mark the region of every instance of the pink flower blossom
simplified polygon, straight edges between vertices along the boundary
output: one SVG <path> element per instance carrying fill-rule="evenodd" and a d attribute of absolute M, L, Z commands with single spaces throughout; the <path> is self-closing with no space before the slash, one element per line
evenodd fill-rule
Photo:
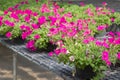
<path fill-rule="evenodd" d="M 29 0 L 26 0 L 25 3 L 25 4 L 29 4 L 28 1 Z"/>
<path fill-rule="evenodd" d="M 60 7 L 55 1 L 53 4 L 54 8 L 59 9 Z"/>
<path fill-rule="evenodd" d="M 67 49 L 65 48 L 60 48 L 60 53 L 66 54 L 67 53 Z"/>
<path fill-rule="evenodd" d="M 106 2 L 102 2 L 102 5 L 105 6 L 108 4 Z"/>
<path fill-rule="evenodd" d="M 110 66 L 111 64 L 111 63 L 108 59 L 106 62 L 107 66 Z"/>
<path fill-rule="evenodd" d="M 12 34 L 11 32 L 7 32 L 6 35 L 7 38 L 9 38 L 13 35 Z"/>
<path fill-rule="evenodd" d="M 4 24 L 10 27 L 14 27 L 15 24 L 14 23 L 9 21 L 10 20 L 6 20 L 5 19 Z"/>
<path fill-rule="evenodd" d="M 70 4 L 72 4 L 72 1 L 67 2 Z"/>
<path fill-rule="evenodd" d="M 120 32 L 116 32 L 117 36 L 119 36 L 120 38 Z"/>
<path fill-rule="evenodd" d="M 8 11 L 12 11 L 13 9 L 14 8 L 10 7 L 9 6 Z"/>
<path fill-rule="evenodd" d="M 54 53 L 53 52 L 49 52 L 48 54 L 50 57 L 54 55 Z"/>
<path fill-rule="evenodd" d="M 53 51 L 56 53 L 54 54 L 59 55 L 60 53 L 60 49 L 57 49 Z"/>
<path fill-rule="evenodd" d="M 24 2 L 24 1 L 22 1 L 21 3 L 23 6 Z"/>
<path fill-rule="evenodd" d="M 37 16 L 39 14 L 37 12 L 33 12 L 32 14 L 33 16 Z"/>
<path fill-rule="evenodd" d="M 120 61 L 120 52 L 117 53 L 117 57 Z"/>
<path fill-rule="evenodd" d="M 37 4 L 39 0 L 36 0 L 36 2 Z"/>
<path fill-rule="evenodd" d="M 4 15 L 7 15 L 8 13 L 8 11 L 6 9 L 4 12 Z"/>
<path fill-rule="evenodd" d="M 103 42 L 103 46 L 106 48 L 109 48 L 109 44 L 105 42 Z"/>
<path fill-rule="evenodd" d="M 50 11 L 47 5 L 45 4 L 43 4 L 40 10 L 42 13 L 49 13 Z"/>
<path fill-rule="evenodd" d="M 88 29 L 84 31 L 83 36 L 86 36 L 90 34 L 91 32 L 91 30 L 88 30 Z"/>
<path fill-rule="evenodd" d="M 3 16 L 0 16 L 0 21 L 4 20 L 3 19 Z"/>
<path fill-rule="evenodd" d="M 107 35 L 114 37 L 115 35 L 113 32 L 109 32 Z"/>
<path fill-rule="evenodd" d="M 40 38 L 40 36 L 41 35 L 37 34 L 34 36 L 34 40 L 35 38 L 36 40 Z"/>
<path fill-rule="evenodd" d="M 115 11 L 116 10 L 112 9 L 111 12 L 114 13 Z"/>
<path fill-rule="evenodd" d="M 17 4 L 13 7 L 16 8 L 20 7 L 19 6 L 19 4 Z"/>
<path fill-rule="evenodd" d="M 22 35 L 21 36 L 23 40 L 27 38 L 32 32 L 30 31 L 26 32 L 22 32 Z"/>
<path fill-rule="evenodd" d="M 42 16 L 38 18 L 38 21 L 40 25 L 44 24 L 46 21 L 46 20 L 45 16 Z"/>
<path fill-rule="evenodd" d="M 19 18 L 17 14 L 13 12 L 12 12 L 10 16 L 10 17 L 15 19 L 18 20 L 19 20 Z"/>
<path fill-rule="evenodd" d="M 98 40 L 96 40 L 95 44 L 98 46 L 102 46 L 102 42 Z"/>
<path fill-rule="evenodd" d="M 27 38 L 28 35 L 27 32 L 22 32 L 22 35 L 21 36 L 23 40 Z"/>
<path fill-rule="evenodd" d="M 101 25 L 97 27 L 97 31 L 98 29 L 100 31 L 105 29 L 106 27 L 106 25 Z"/>
<path fill-rule="evenodd" d="M 115 39 L 112 37 L 110 38 L 108 38 L 109 43 L 113 43 Z"/>
<path fill-rule="evenodd" d="M 21 30 L 26 31 L 31 31 L 31 28 L 30 27 L 25 25 L 21 25 L 20 28 Z"/>
<path fill-rule="evenodd" d="M 33 29 L 38 29 L 40 27 L 36 24 L 34 23 L 30 24 L 32 25 Z"/>
<path fill-rule="evenodd" d="M 115 18 L 111 18 L 111 22 L 114 22 L 115 20 Z"/>
<path fill-rule="evenodd" d="M 52 28 L 48 31 L 50 31 L 50 34 L 55 35 L 59 32 L 58 31 L 57 28 Z"/>
<path fill-rule="evenodd" d="M 64 8 L 60 8 L 59 11 L 62 12 L 64 11 Z"/>
<path fill-rule="evenodd" d="M 62 45 L 64 45 L 62 40 L 60 40 L 56 42 L 56 46 L 57 44 L 60 48 L 64 46 Z"/>
<path fill-rule="evenodd" d="M 31 40 L 27 42 L 26 47 L 31 50 L 34 51 L 36 50 L 35 43 L 35 41 L 33 40 Z"/>
<path fill-rule="evenodd" d="M 59 23 L 61 24 L 62 23 L 66 23 L 66 21 L 65 17 L 63 17 L 61 18 Z"/>
<path fill-rule="evenodd" d="M 94 41 L 94 37 L 89 36 L 88 38 L 87 36 L 87 38 L 83 40 L 83 43 L 87 44 L 93 41 Z"/>
<path fill-rule="evenodd" d="M 48 18 L 50 19 L 51 23 L 50 24 L 51 26 L 55 25 L 55 24 L 57 20 L 57 18 L 53 16 L 49 16 Z"/>
<path fill-rule="evenodd" d="M 25 16 L 24 20 L 27 22 L 30 22 L 30 18 L 31 20 L 30 15 L 26 15 L 28 16 Z"/>
<path fill-rule="evenodd" d="M 84 38 L 83 43 L 88 44 L 89 42 L 89 40 L 88 39 L 85 39 Z"/>
<path fill-rule="evenodd" d="M 72 18 L 72 14 L 73 13 L 69 12 L 63 15 L 66 16 L 64 17 Z"/>
<path fill-rule="evenodd" d="M 84 2 L 80 2 L 80 4 L 81 6 L 85 6 Z"/>
<path fill-rule="evenodd" d="M 0 25 L 1 27 L 3 23 L 1 22 L 3 21 L 0 21 Z"/>
<path fill-rule="evenodd" d="M 67 32 L 67 35 L 70 37 L 72 37 L 76 35 L 77 33 L 77 31 L 74 27 L 71 32 Z"/>
<path fill-rule="evenodd" d="M 34 12 L 31 11 L 33 10 L 27 9 L 23 11 L 25 12 L 23 13 L 30 15 Z"/>
<path fill-rule="evenodd" d="M 109 57 L 109 52 L 107 51 L 103 51 L 102 54 L 102 60 L 104 61 L 108 61 Z"/>
<path fill-rule="evenodd" d="M 114 44 L 119 45 L 120 43 L 120 38 L 119 38 L 115 40 L 114 39 Z"/>

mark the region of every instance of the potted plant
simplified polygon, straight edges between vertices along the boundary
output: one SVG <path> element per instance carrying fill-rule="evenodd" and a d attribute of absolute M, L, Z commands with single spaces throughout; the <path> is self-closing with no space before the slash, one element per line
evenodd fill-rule
<path fill-rule="evenodd" d="M 92 79 L 97 80 L 101 79 L 103 77 L 102 72 L 108 69 L 111 65 L 111 64 L 115 64 L 118 59 L 120 59 L 119 57 L 120 45 L 119 40 L 120 42 L 119 36 L 119 32 L 115 33 L 111 32 L 106 33 L 106 37 L 100 38 L 94 37 L 94 34 L 99 33 L 100 33 L 103 31 L 112 24 L 111 17 L 109 16 L 113 13 L 112 12 L 105 8 L 96 8 L 99 10 L 97 11 L 93 11 L 95 14 L 91 15 L 86 17 L 86 16 L 79 19 L 78 18 L 74 19 L 74 14 L 72 14 L 72 16 L 67 19 L 68 16 L 60 16 L 62 17 L 55 22 L 60 23 L 55 27 L 54 25 L 49 31 L 49 36 L 57 46 L 57 47 L 54 51 L 49 53 L 50 56 L 57 56 L 58 60 L 59 61 L 70 65 L 75 66 L 77 72 L 76 72 L 79 77 L 79 79 L 88 80 Z M 87 8 L 88 13 L 92 13 L 92 10 L 92 9 L 94 10 L 94 8 L 91 8 L 93 9 Z M 99 12 L 100 12 L 98 16 L 98 14 L 95 13 Z M 81 77 L 81 74 L 85 74 L 83 75 Z M 89 17 L 92 16 L 94 15 L 94 17 Z M 93 73 L 91 76 L 90 73 Z M 90 75 L 87 77 L 85 76 Z M 82 73 L 85 72 L 87 73 Z M 81 15 L 80 13 L 79 15 Z M 86 9 L 85 10 L 86 12 Z"/>

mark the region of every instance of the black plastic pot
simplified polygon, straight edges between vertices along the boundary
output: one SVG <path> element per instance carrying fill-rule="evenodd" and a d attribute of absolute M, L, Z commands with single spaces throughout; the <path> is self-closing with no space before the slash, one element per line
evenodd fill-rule
<path fill-rule="evenodd" d="M 93 73 L 93 68 L 90 66 L 86 66 L 84 69 L 84 70 L 77 68 L 76 67 L 76 72 L 75 77 L 76 75 L 76 80 L 91 80 L 95 75 L 96 77 L 96 73 L 94 71 Z"/>
<path fill-rule="evenodd" d="M 120 25 L 114 24 L 113 24 L 107 28 L 106 31 L 107 32 L 111 32 L 109 31 L 116 32 L 120 31 Z"/>

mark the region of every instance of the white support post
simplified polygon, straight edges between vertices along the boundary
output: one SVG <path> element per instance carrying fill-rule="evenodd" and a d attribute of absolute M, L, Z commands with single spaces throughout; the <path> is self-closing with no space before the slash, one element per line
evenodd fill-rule
<path fill-rule="evenodd" d="M 17 80 L 17 54 L 15 52 L 13 55 L 13 80 Z"/>

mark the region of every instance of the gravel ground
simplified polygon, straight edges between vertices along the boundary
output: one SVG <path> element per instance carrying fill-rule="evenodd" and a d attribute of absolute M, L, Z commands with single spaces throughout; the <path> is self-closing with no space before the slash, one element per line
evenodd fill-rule
<path fill-rule="evenodd" d="M 17 77 L 18 79 L 16 80 L 64 80 L 57 75 L 52 72 L 48 71 L 33 63 L 20 56 L 16 57 L 18 58 L 17 64 L 18 66 L 17 71 L 18 73 L 17 72 Z M 12 54 L 13 52 L 5 47 L 4 47 L 0 45 L 0 80 L 13 80 L 12 71 Z"/>

